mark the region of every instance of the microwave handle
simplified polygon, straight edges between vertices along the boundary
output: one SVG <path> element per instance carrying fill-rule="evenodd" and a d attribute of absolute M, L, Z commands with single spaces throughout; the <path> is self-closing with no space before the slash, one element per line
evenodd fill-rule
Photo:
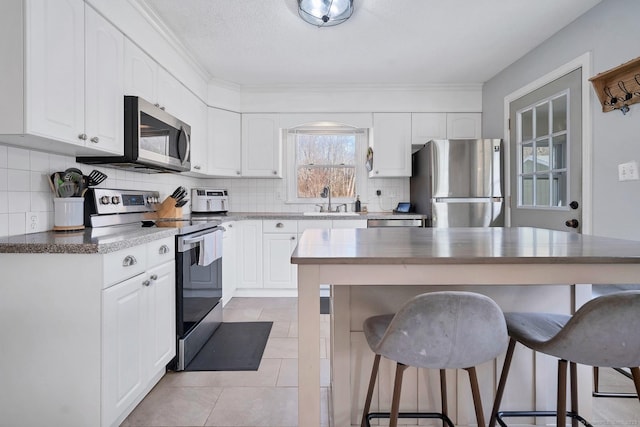
<path fill-rule="evenodd" d="M 190 156 L 190 139 L 189 134 L 185 131 L 184 127 L 181 127 L 180 132 L 183 135 L 186 142 L 186 146 L 184 155 L 180 160 L 182 165 L 184 165 L 189 160 Z M 179 138 L 179 142 L 181 139 L 183 138 Z M 180 149 L 179 152 L 180 154 Z"/>

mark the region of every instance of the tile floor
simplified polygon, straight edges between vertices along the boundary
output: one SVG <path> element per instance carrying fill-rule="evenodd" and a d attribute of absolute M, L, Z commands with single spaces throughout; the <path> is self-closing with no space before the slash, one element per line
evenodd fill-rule
<path fill-rule="evenodd" d="M 169 372 L 123 423 L 121 427 L 194 427 L 207 426 L 230 427 L 297 427 L 297 307 L 295 298 L 233 298 L 223 310 L 224 320 L 229 322 L 262 320 L 274 322 L 259 370 L 254 372 Z M 594 398 L 592 423 L 595 427 L 640 426 L 640 405 L 637 399 Z M 329 344 L 329 315 L 321 315 L 322 404 L 322 426 L 328 426 Z M 601 369 L 601 391 L 631 392 L 634 388 L 631 381 L 609 369 Z"/>

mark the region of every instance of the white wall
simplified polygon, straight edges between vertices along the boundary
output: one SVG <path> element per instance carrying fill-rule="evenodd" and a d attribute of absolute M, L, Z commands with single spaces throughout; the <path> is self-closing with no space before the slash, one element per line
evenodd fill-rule
<path fill-rule="evenodd" d="M 503 100 L 506 95 L 522 87 L 586 52 L 592 53 L 594 75 L 624 63 L 638 56 L 640 3 L 636 0 L 605 0 L 486 83 L 483 90 L 483 137 L 503 138 Z M 618 164 L 633 160 L 640 161 L 640 104 L 633 105 L 626 117 L 617 111 L 603 113 L 595 92 L 591 89 L 593 128 L 593 167 L 592 171 L 593 189 L 593 234 L 607 236 L 640 240 L 640 227 L 636 222 L 640 215 L 640 181 L 618 182 Z"/>

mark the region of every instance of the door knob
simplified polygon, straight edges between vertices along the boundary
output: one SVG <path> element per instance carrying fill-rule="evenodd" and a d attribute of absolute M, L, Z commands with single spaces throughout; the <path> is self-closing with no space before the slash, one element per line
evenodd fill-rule
<path fill-rule="evenodd" d="M 570 208 L 576 210 L 574 209 L 578 209 L 579 205 L 580 204 L 576 201 L 571 201 L 573 202 L 570 202 L 569 206 Z"/>
<path fill-rule="evenodd" d="M 574 229 L 579 227 L 579 221 L 576 219 L 566 220 L 565 224 L 567 227 L 574 228 Z"/>

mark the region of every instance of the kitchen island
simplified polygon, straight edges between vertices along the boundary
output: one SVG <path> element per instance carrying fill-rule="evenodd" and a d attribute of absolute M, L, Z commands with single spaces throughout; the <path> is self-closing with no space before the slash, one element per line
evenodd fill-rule
<path fill-rule="evenodd" d="M 640 277 L 640 242 L 629 241 L 533 228 L 426 229 L 372 229 L 306 230 L 292 256 L 292 263 L 298 264 L 299 377 L 299 426 L 318 426 L 320 421 L 319 340 L 319 317 L 309 314 L 319 312 L 318 288 L 320 284 L 332 284 L 331 353 L 331 415 L 334 425 L 345 426 L 359 424 L 362 402 L 372 358 L 361 332 L 362 321 L 369 315 L 394 312 L 412 295 L 432 290 L 461 289 L 483 293 L 495 299 L 504 311 L 544 311 L 572 313 L 591 297 L 591 284 L 637 284 Z M 555 359 L 518 350 L 518 366 L 513 367 L 503 409 L 549 409 L 555 406 Z M 437 373 L 415 372 L 414 387 L 404 389 L 401 410 L 438 410 Z M 450 392 L 450 414 L 457 425 L 469 425 L 474 421 L 463 374 L 448 372 L 454 386 Z M 495 382 L 503 361 L 497 360 L 479 369 L 485 415 L 490 412 Z M 390 369 L 382 369 L 373 409 L 386 410 L 392 386 L 389 377 Z M 591 378 L 587 367 L 580 367 L 580 411 L 589 417 Z M 509 385 L 519 392 L 509 394 Z"/>

